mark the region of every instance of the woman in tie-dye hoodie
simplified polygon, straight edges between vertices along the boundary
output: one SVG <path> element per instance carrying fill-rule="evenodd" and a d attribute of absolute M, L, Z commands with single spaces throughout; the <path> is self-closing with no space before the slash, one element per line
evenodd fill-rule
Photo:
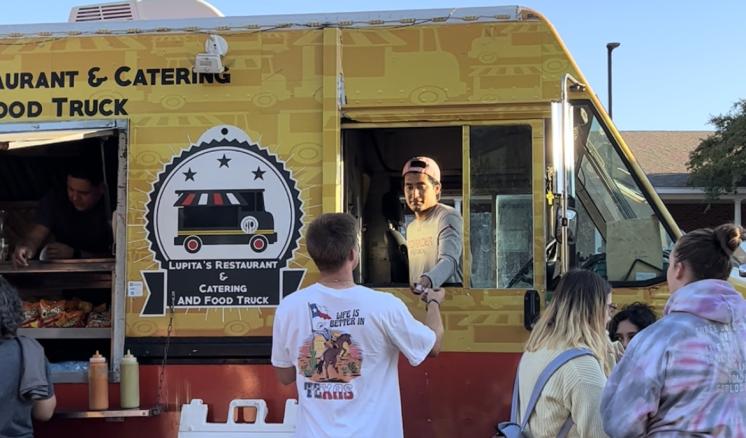
<path fill-rule="evenodd" d="M 601 408 L 605 432 L 612 438 L 649 436 L 657 438 L 680 437 L 713 437 L 746 438 L 746 301 L 726 280 L 730 272 L 730 257 L 742 239 L 743 228 L 727 223 L 715 229 L 700 229 L 682 236 L 670 256 L 667 280 L 672 294 L 664 310 L 664 317 L 638 334 L 609 378 L 604 391 Z"/>

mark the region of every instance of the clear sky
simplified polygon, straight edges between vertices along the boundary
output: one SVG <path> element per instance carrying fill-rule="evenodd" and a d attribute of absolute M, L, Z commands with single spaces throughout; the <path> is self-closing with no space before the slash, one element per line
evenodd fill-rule
<path fill-rule="evenodd" d="M 701 130 L 712 129 L 708 122 L 711 116 L 728 112 L 737 100 L 746 98 L 746 0 L 726 0 L 707 2 L 688 0 L 522 0 L 519 4 L 536 9 L 552 22 L 603 103 L 607 104 L 606 42 L 617 41 L 622 45 L 613 52 L 613 113 L 615 122 L 621 130 Z M 349 0 L 302 1 L 298 0 L 210 0 L 224 15 L 255 15 L 353 11 L 463 7 L 489 5 L 488 0 L 383 0 L 371 1 Z M 72 5 L 97 3 L 90 0 L 2 0 L 3 6 L 0 24 L 59 22 L 66 21 Z"/>

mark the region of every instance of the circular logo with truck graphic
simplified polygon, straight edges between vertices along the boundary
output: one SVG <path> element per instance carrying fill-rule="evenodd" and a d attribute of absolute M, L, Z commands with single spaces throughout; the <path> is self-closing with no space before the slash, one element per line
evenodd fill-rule
<path fill-rule="evenodd" d="M 274 155 L 254 142 L 241 129 L 228 125 L 212 128 L 204 133 L 198 142 L 166 164 L 153 185 L 146 211 L 147 238 L 154 256 L 161 266 L 162 284 L 151 286 L 147 275 L 143 274 L 151 292 L 159 288 L 179 298 L 173 305 L 187 307 L 277 305 L 284 290 L 286 294 L 298 289 L 304 270 L 290 270 L 285 267 L 298 245 L 303 214 L 299 191 L 289 169 Z M 247 299 L 249 295 L 261 295 L 261 299 Z"/>

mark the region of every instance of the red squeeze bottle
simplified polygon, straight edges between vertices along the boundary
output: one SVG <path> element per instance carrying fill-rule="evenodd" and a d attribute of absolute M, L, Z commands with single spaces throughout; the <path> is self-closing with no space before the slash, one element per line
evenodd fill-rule
<path fill-rule="evenodd" d="M 97 352 L 92 356 L 89 361 L 88 377 L 89 401 L 89 410 L 107 410 L 109 406 L 108 393 L 108 368 L 106 358 Z"/>

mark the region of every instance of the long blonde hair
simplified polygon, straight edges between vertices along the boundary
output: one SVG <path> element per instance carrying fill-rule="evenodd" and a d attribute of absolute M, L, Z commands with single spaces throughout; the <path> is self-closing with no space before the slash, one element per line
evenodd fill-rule
<path fill-rule="evenodd" d="M 584 347 L 592 351 L 600 363 L 607 376 L 610 372 L 612 365 L 609 360 L 608 353 L 609 347 L 605 330 L 608 305 L 607 298 L 611 290 L 609 283 L 593 272 L 582 270 L 573 270 L 564 275 L 560 281 L 551 302 L 533 329 L 526 346 L 527 351 L 532 352 L 543 348 L 552 349 L 562 349 Z"/>

